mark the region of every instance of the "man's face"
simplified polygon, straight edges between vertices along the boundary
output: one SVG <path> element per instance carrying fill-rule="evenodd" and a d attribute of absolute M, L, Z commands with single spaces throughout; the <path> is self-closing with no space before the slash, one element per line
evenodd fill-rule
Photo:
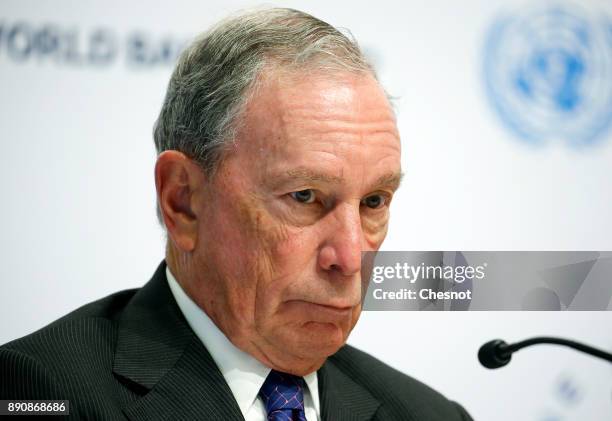
<path fill-rule="evenodd" d="M 326 77 L 320 74 L 277 76 L 264 80 L 247 107 L 235 146 L 224 159 L 215 178 L 207 185 L 198 220 L 198 238 L 194 252 L 195 283 L 192 295 L 234 344 L 275 369 L 302 375 L 315 370 L 344 344 L 361 311 L 361 252 L 378 249 L 386 235 L 389 217 L 389 204 L 400 178 L 400 142 L 394 118 L 385 95 L 373 78 L 353 75 Z"/>

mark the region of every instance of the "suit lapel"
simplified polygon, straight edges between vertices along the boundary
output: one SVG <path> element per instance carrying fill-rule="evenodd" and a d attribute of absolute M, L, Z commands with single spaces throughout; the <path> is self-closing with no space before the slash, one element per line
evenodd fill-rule
<path fill-rule="evenodd" d="M 319 390 L 321 413 L 321 417 L 322 421 L 348 420 L 354 421 L 364 421 L 371 420 L 381 403 L 369 392 L 339 369 L 333 362 L 328 359 L 318 372 Z"/>
<path fill-rule="evenodd" d="M 165 272 L 166 264 L 162 262 L 152 278 L 142 289 L 138 291 L 127 305 L 119 322 L 118 339 L 113 369 L 115 375 L 146 393 L 140 398 L 127 405 L 123 411 L 130 420 L 190 419 L 215 420 L 244 420 L 231 391 L 209 353 L 187 324 L 168 287 Z"/>

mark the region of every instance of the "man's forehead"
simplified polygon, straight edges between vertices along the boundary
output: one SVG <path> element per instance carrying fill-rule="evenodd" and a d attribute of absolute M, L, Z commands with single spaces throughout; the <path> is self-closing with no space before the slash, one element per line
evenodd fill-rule
<path fill-rule="evenodd" d="M 265 83 L 257 88 L 247 106 L 244 117 L 245 122 L 239 134 L 238 150 L 242 149 L 242 154 L 249 166 L 255 166 L 259 177 L 266 179 L 266 185 L 272 181 L 300 180 L 310 182 L 341 184 L 354 183 L 357 178 L 369 184 L 399 185 L 400 173 L 400 143 L 394 116 L 384 92 L 373 78 L 366 79 L 363 75 L 347 75 L 340 78 L 322 79 L 318 76 L 312 77 L 302 75 L 293 79 L 279 77 Z M 367 164 L 369 160 L 384 161 L 374 167 Z M 365 164 L 367 169 L 366 173 L 359 173 Z M 346 178 L 342 176 L 343 168 L 348 173 Z"/>
<path fill-rule="evenodd" d="M 347 72 L 327 74 L 319 72 L 283 72 L 272 72 L 257 83 L 256 88 L 250 98 L 245 118 L 250 119 L 251 125 L 264 122 L 264 127 L 273 127 L 269 125 L 276 118 L 280 124 L 289 122 L 294 118 L 312 118 L 322 122 L 339 118 L 348 122 L 355 120 L 372 122 L 387 120 L 395 126 L 395 116 L 386 94 L 377 81 L 370 74 L 356 74 Z"/>
<path fill-rule="evenodd" d="M 249 101 L 243 115 L 244 122 L 237 138 L 244 140 L 243 147 L 259 154 L 289 152 L 285 147 L 298 150 L 309 146 L 307 142 L 322 142 L 356 138 L 370 140 L 374 137 L 386 136 L 399 149 L 399 136 L 394 115 L 384 92 L 373 78 L 364 81 L 364 76 L 354 76 L 359 82 L 343 80 L 321 80 L 318 76 L 309 79 L 302 75 L 295 84 L 288 84 L 286 80 L 277 83 L 268 82 L 258 87 Z"/>

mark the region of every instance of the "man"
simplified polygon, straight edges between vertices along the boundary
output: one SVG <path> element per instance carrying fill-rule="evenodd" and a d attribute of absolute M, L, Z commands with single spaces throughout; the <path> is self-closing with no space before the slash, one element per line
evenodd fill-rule
<path fill-rule="evenodd" d="M 400 142 L 392 109 L 372 70 L 355 43 L 329 25 L 309 15 L 290 9 L 271 9 L 238 15 L 220 23 L 186 50 L 173 73 L 154 134 L 158 155 L 155 171 L 159 215 L 167 233 L 166 259 L 143 289 L 120 292 L 79 309 L 34 334 L 5 345 L 1 351 L 2 399 L 68 399 L 72 419 L 174 420 L 470 420 L 464 409 L 426 386 L 344 343 L 361 313 L 361 252 L 378 249 L 386 235 L 391 199 L 400 182 Z"/>

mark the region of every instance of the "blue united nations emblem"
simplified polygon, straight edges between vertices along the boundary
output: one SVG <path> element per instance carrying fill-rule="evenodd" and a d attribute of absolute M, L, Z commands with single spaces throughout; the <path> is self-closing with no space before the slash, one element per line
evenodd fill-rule
<path fill-rule="evenodd" d="M 523 139 L 536 143 L 561 140 L 575 146 L 589 144 L 602 137 L 612 121 L 612 22 L 603 16 L 592 16 L 579 9 L 556 6 L 499 18 L 492 26 L 488 33 L 485 51 L 484 74 L 488 95 L 497 113 L 507 127 Z"/>

